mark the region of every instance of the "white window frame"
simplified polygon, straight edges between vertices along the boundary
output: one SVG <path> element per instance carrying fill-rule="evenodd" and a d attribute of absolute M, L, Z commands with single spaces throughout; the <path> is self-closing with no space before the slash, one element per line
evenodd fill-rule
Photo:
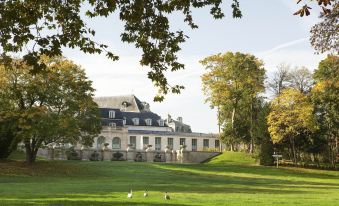
<path fill-rule="evenodd" d="M 132 119 L 133 121 L 134 126 L 135 125 L 139 125 L 139 118 L 134 118 Z"/>
<path fill-rule="evenodd" d="M 115 117 L 115 111 L 113 110 L 109 110 L 109 117 L 110 119 L 114 119 Z"/>
<path fill-rule="evenodd" d="M 151 126 L 152 124 L 152 119 L 145 119 L 145 122 L 147 126 Z"/>
<path fill-rule="evenodd" d="M 182 146 L 186 145 L 186 138 L 180 138 L 179 141 L 180 146 Z M 183 143 L 185 144 L 182 144 Z"/>
<path fill-rule="evenodd" d="M 164 126 L 164 120 L 160 119 L 159 122 L 159 126 Z"/>
<path fill-rule="evenodd" d="M 155 149 L 156 151 L 160 151 L 161 149 L 161 139 L 163 138 L 159 137 L 155 137 Z"/>

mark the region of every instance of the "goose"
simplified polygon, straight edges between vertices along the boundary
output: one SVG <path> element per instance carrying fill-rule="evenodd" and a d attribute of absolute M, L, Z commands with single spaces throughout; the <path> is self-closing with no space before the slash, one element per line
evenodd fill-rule
<path fill-rule="evenodd" d="M 149 191 L 145 190 L 144 195 L 145 198 L 148 197 L 148 192 Z"/>
<path fill-rule="evenodd" d="M 170 200 L 170 197 L 167 192 L 165 192 L 164 199 L 166 200 Z"/>
<path fill-rule="evenodd" d="M 127 196 L 127 198 L 132 198 L 133 194 L 131 189 Z"/>

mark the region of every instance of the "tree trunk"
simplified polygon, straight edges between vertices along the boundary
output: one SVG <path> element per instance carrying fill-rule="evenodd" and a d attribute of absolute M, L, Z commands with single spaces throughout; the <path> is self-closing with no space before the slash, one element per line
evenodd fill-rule
<path fill-rule="evenodd" d="M 34 139 L 30 140 L 31 139 L 27 139 L 24 141 L 26 153 L 26 163 L 30 163 L 28 164 L 35 162 L 38 150 L 40 148 L 41 142 L 38 141 Z"/>
<path fill-rule="evenodd" d="M 254 139 L 251 139 L 249 153 L 252 154 L 253 154 L 254 147 L 253 140 Z"/>
<path fill-rule="evenodd" d="M 293 160 L 294 164 L 297 164 L 296 153 L 295 145 L 294 142 L 293 138 L 289 137 L 291 138 L 289 138 L 290 140 L 292 150 Z"/>

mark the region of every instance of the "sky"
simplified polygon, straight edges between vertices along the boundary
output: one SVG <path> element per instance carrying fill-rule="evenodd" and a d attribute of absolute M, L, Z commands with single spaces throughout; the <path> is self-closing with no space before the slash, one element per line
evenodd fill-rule
<path fill-rule="evenodd" d="M 238 19 L 231 18 L 231 10 L 228 4 L 222 4 L 226 17 L 221 20 L 212 19 L 208 8 L 193 10 L 193 19 L 200 28 L 192 30 L 183 21 L 183 16 L 178 13 L 170 15 L 171 26 L 172 30 L 183 30 L 190 38 L 181 46 L 182 50 L 178 54 L 179 60 L 186 65 L 184 70 L 166 74 L 171 85 L 180 84 L 186 86 L 181 94 L 169 94 L 162 103 L 153 102 L 153 98 L 156 94 L 156 90 L 147 76 L 148 67 L 141 67 L 139 63 L 141 52 L 132 45 L 120 42 L 120 34 L 123 29 L 123 25 L 119 20 L 117 14 L 112 15 L 107 18 L 100 18 L 89 21 L 87 25 L 96 30 L 95 40 L 109 45 L 111 51 L 119 55 L 120 60 L 114 62 L 101 55 L 84 54 L 76 50 L 65 49 L 64 55 L 84 68 L 96 91 L 94 96 L 110 96 L 132 94 L 136 95 L 140 100 L 148 102 L 152 111 L 166 118 L 168 113 L 174 118 L 183 117 L 183 121 L 190 125 L 194 132 L 217 133 L 218 131 L 216 110 L 211 109 L 202 92 L 201 85 L 201 76 L 204 72 L 204 68 L 198 61 L 208 56 L 229 51 L 236 52 L 251 53 L 263 61 L 269 78 L 276 69 L 276 66 L 282 63 L 286 63 L 292 66 L 305 66 L 311 70 L 316 68 L 320 60 L 324 59 L 325 55 L 316 55 L 308 40 L 310 27 L 318 22 L 318 13 L 315 8 L 310 16 L 302 18 L 291 15 L 299 8 L 295 0 L 276 0 L 272 1 L 264 0 L 249 1 L 241 0 L 240 5 L 244 18 Z"/>

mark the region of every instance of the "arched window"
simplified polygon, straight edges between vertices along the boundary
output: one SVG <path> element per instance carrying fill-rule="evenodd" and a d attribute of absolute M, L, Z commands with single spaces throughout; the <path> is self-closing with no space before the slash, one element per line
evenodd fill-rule
<path fill-rule="evenodd" d="M 97 149 L 100 149 L 103 145 L 105 142 L 105 137 L 101 136 L 97 138 Z"/>
<path fill-rule="evenodd" d="M 112 141 L 112 149 L 121 149 L 121 141 L 119 137 L 114 137 Z"/>

